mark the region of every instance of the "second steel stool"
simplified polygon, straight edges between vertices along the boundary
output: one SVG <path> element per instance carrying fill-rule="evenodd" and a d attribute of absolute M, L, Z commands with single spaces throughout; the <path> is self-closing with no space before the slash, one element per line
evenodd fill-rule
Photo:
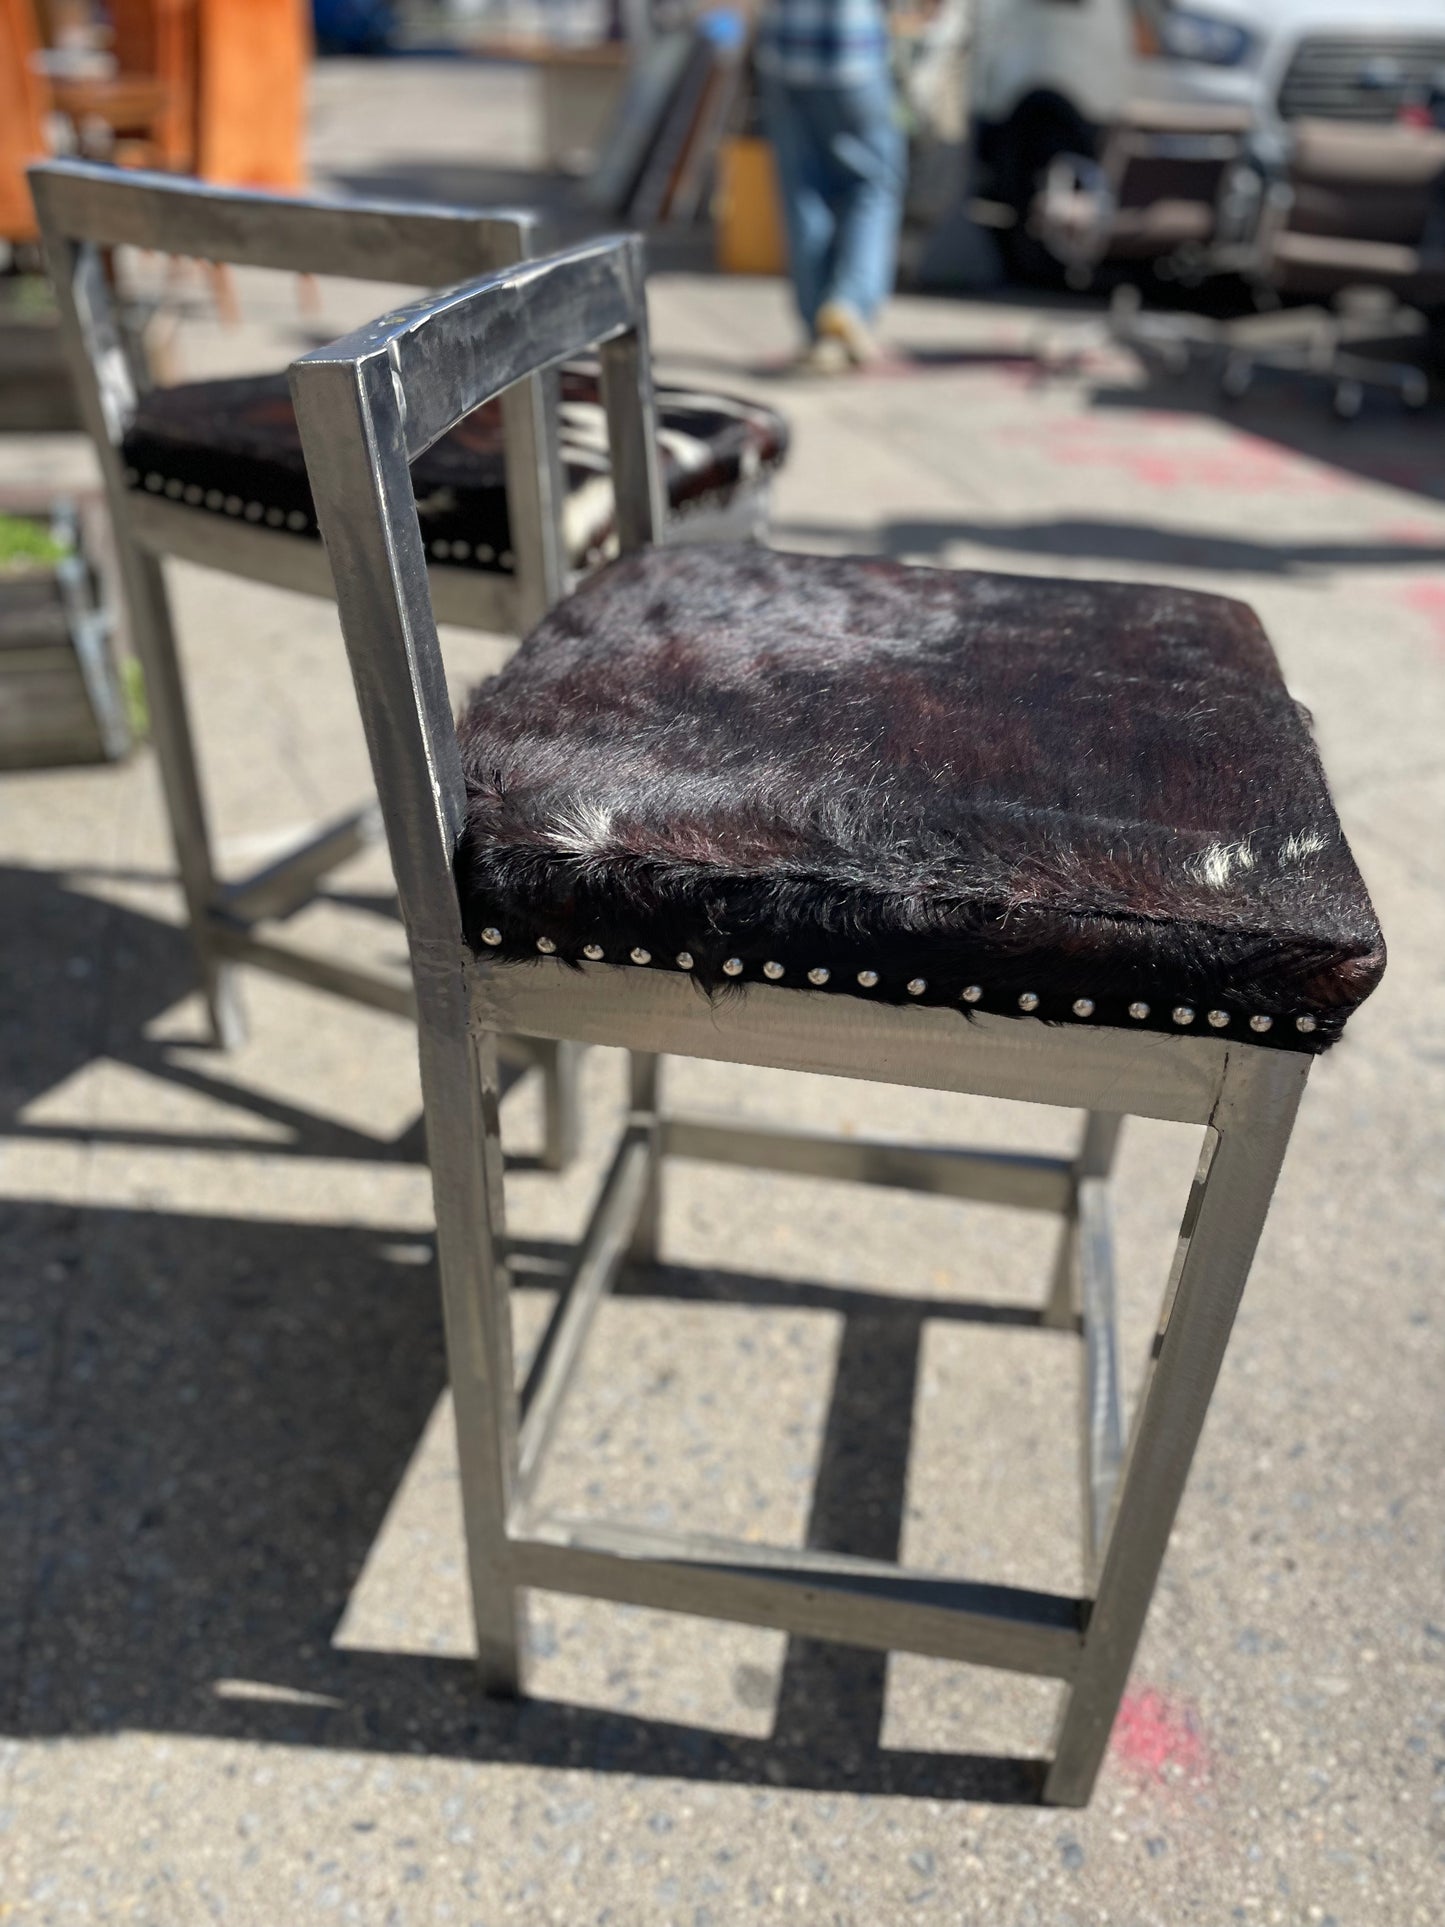
<path fill-rule="evenodd" d="M 151 728 L 210 1025 L 217 1043 L 238 1042 L 243 1026 L 233 966 L 242 962 L 399 1015 L 413 1013 L 413 987 L 396 975 L 288 942 L 284 926 L 379 829 L 372 803 L 337 815 L 247 877 L 220 878 L 162 560 L 171 556 L 226 574 L 329 598 L 332 582 L 317 534 L 284 373 L 154 387 L 119 322 L 103 255 L 126 245 L 243 266 L 437 286 L 526 258 L 540 247 L 540 219 L 523 209 L 481 210 L 308 199 L 217 188 L 195 181 L 64 160 L 31 171 L 75 385 L 107 491 L 132 643 L 144 671 Z M 516 387 L 493 408 L 462 422 L 414 476 L 425 524 L 432 598 L 444 621 L 522 635 L 581 572 L 597 563 L 611 538 L 612 499 L 594 369 L 582 365 Z M 740 540 L 765 533 L 771 477 L 787 454 L 788 426 L 776 412 L 729 395 L 672 388 L 657 425 L 671 512 L 693 540 Z M 538 1065 L 544 1098 L 544 1165 L 560 1169 L 576 1148 L 576 1053 L 550 1042 L 514 1040 L 508 1052 Z"/>
<path fill-rule="evenodd" d="M 508 1693 L 522 1681 L 521 1589 L 534 1586 L 1044 1675 L 1070 1687 L 1044 1794 L 1064 1805 L 1087 1801 L 1105 1748 L 1311 1062 L 1379 978 L 1384 948 L 1306 729 L 1255 617 L 1240 603 L 1170 589 L 916 570 L 881 561 L 653 546 L 661 523 L 640 242 L 615 238 L 585 245 L 402 309 L 293 366 L 293 392 L 409 933 L 475 1623 L 484 1683 Z M 650 1249 L 667 1155 L 841 1176 L 1057 1213 L 1064 1241 L 1049 1310 L 1081 1331 L 1090 1583 L 1083 1598 L 943 1578 L 874 1560 L 543 1514 L 535 1503 L 538 1470 L 589 1325 L 626 1252 Z M 551 612 L 456 728 L 448 706 L 408 466 L 463 413 L 591 344 L 600 344 L 624 556 Z M 620 1045 L 634 1052 L 631 1117 L 520 1402 L 514 1384 L 498 1119 L 497 1038 L 509 1034 Z M 1090 1120 L 1075 1160 L 876 1144 L 709 1125 L 663 1113 L 656 1074 L 661 1052 L 1070 1106 Z M 1203 1148 L 1127 1444 L 1115 1360 L 1108 1179 L 1119 1116 L 1129 1112 L 1205 1126 Z"/>

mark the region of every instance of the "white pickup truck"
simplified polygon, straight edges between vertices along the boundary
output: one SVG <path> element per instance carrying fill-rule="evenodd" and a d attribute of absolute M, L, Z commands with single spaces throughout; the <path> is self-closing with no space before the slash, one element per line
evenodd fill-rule
<path fill-rule="evenodd" d="M 1445 0 L 976 0 L 970 52 L 970 83 L 980 165 L 979 192 L 1024 213 L 1056 154 L 1094 152 L 1099 133 L 1129 100 L 1190 102 L 1249 108 L 1261 146 L 1283 145 L 1289 122 L 1304 117 L 1386 122 L 1439 81 L 1445 92 Z M 1033 246 L 1022 222 L 1003 237 L 1017 257 L 1026 257 Z"/>

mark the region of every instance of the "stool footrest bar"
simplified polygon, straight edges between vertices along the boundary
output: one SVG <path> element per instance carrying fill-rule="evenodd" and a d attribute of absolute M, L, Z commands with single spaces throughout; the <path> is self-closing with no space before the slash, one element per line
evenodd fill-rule
<path fill-rule="evenodd" d="M 208 921 L 208 936 L 216 951 L 229 959 L 253 966 L 370 1007 L 416 1021 L 416 1005 L 410 979 L 368 972 L 255 935 L 223 914 L 213 911 Z"/>
<path fill-rule="evenodd" d="M 220 906 L 232 918 L 247 924 L 290 916 L 313 898 L 322 879 L 361 850 L 382 839 L 382 827 L 379 808 L 374 801 L 325 826 L 247 878 L 229 884 L 221 893 Z"/>
<path fill-rule="evenodd" d="M 518 1584 L 765 1627 L 869 1649 L 901 1651 L 1069 1680 L 1077 1664 L 1089 1602 L 1064 1596 L 950 1579 L 881 1562 L 825 1552 L 794 1550 L 545 1515 L 511 1545 Z"/>
<path fill-rule="evenodd" d="M 652 1153 L 646 1128 L 630 1125 L 624 1134 L 578 1250 L 577 1260 L 533 1359 L 522 1395 L 517 1467 L 514 1486 L 516 1507 L 525 1509 L 596 1310 L 608 1292 L 624 1260 L 647 1193 Z"/>
<path fill-rule="evenodd" d="M 664 1118 L 661 1128 L 663 1155 L 764 1169 L 778 1173 L 868 1184 L 1021 1208 L 1066 1213 L 1073 1207 L 1073 1178 L 1070 1160 L 1026 1154 L 919 1145 L 900 1140 L 864 1140 L 741 1125 L 695 1117 Z"/>

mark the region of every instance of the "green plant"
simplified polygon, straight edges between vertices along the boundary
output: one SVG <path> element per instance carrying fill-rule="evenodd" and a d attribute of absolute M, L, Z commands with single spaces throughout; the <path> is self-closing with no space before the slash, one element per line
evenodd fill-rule
<path fill-rule="evenodd" d="M 26 517 L 17 517 L 0 514 L 0 573 L 21 571 L 58 562 L 70 552 L 69 544 L 53 536 L 48 522 Z"/>
<path fill-rule="evenodd" d="M 56 312 L 54 295 L 48 278 L 42 274 L 22 274 L 0 277 L 0 307 L 19 320 L 54 316 Z"/>

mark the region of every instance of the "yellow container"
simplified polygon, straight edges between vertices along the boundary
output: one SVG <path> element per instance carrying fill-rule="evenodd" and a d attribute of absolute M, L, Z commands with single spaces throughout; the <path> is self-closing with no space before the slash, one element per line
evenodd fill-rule
<path fill-rule="evenodd" d="M 723 141 L 719 147 L 714 215 L 717 266 L 723 273 L 781 275 L 787 270 L 786 240 L 774 158 L 770 143 L 758 137 L 735 137 Z"/>

